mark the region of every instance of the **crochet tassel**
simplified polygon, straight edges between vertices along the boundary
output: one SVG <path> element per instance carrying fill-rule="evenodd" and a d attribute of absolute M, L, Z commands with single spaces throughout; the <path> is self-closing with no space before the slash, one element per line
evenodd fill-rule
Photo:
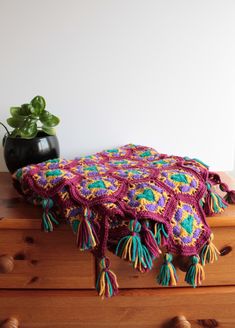
<path fill-rule="evenodd" d="M 207 186 L 207 194 L 204 201 L 203 202 L 203 207 L 205 211 L 206 215 L 211 215 L 215 214 L 220 213 L 227 207 L 227 204 L 225 200 L 220 196 L 216 193 L 212 191 L 212 189 L 211 184 L 207 182 L 206 184 Z"/>
<path fill-rule="evenodd" d="M 97 239 L 95 231 L 93 226 L 90 220 L 88 220 L 92 217 L 90 212 L 86 207 L 84 211 L 84 216 L 80 218 L 77 223 L 77 246 L 78 246 L 80 250 L 84 250 L 93 249 L 97 244 Z"/>
<path fill-rule="evenodd" d="M 142 245 L 143 251 L 143 257 L 145 264 L 147 268 L 147 270 L 152 268 L 153 263 L 152 258 L 152 257 L 149 252 L 149 251 L 145 245 Z M 141 270 L 139 271 L 145 271 L 143 270 L 139 269 Z"/>
<path fill-rule="evenodd" d="M 97 288 L 98 293 L 102 298 L 107 297 L 111 297 L 117 295 L 118 291 L 118 284 L 116 276 L 109 268 L 109 264 L 110 264 L 109 260 L 105 257 L 104 257 L 100 260 L 99 267 L 99 272 L 96 285 L 96 290 Z"/>
<path fill-rule="evenodd" d="M 193 286 L 194 288 L 201 284 L 204 279 L 205 279 L 205 275 L 203 267 L 199 262 L 200 259 L 199 256 L 193 256 L 192 259 L 192 263 L 188 269 L 188 270 L 185 277 L 185 281 L 189 284 Z"/>
<path fill-rule="evenodd" d="M 211 234 L 208 243 L 205 244 L 202 249 L 200 254 L 201 262 L 203 266 L 207 263 L 212 263 L 218 259 L 218 255 L 220 255 L 220 253 L 219 251 L 213 243 L 214 236 L 212 232 Z"/>
<path fill-rule="evenodd" d="M 59 223 L 56 219 L 54 214 L 51 210 L 53 207 L 54 203 L 52 199 L 50 198 L 45 198 L 43 199 L 42 200 L 43 213 L 42 216 L 42 223 L 43 229 L 47 232 L 52 232 L 53 230 L 53 224 L 58 225 Z"/>
<path fill-rule="evenodd" d="M 152 258 L 155 258 L 159 256 L 160 253 L 161 255 L 161 251 L 159 248 L 158 244 L 152 231 L 150 230 L 149 225 L 149 221 L 146 221 L 142 229 L 143 229 L 142 235 L 143 239 L 143 241 L 149 251 L 150 255 L 151 253 Z"/>
<path fill-rule="evenodd" d="M 230 190 L 230 192 L 229 190 L 224 198 L 227 203 L 231 204 L 235 204 L 235 190 Z"/>
<path fill-rule="evenodd" d="M 168 236 L 167 231 L 166 233 L 165 227 L 163 223 L 156 223 L 154 227 L 154 235 L 156 239 L 158 245 L 160 246 L 164 246 L 166 243 Z"/>
<path fill-rule="evenodd" d="M 152 259 L 148 250 L 144 245 L 142 245 L 139 233 L 141 229 L 141 224 L 137 221 L 132 219 L 129 223 L 129 229 L 132 234 L 124 237 L 120 239 L 117 246 L 116 251 L 115 253 L 123 259 L 127 260 L 133 263 L 134 268 L 136 268 L 140 271 L 142 272 L 144 271 L 152 268 Z"/>
<path fill-rule="evenodd" d="M 210 172 L 209 176 L 209 180 L 213 182 L 211 183 L 218 184 L 221 190 L 222 191 L 226 193 L 225 197 L 224 198 L 225 201 L 230 204 L 235 204 L 235 190 L 229 190 L 229 188 L 227 184 L 221 181 L 219 174 L 212 172 Z"/>
<path fill-rule="evenodd" d="M 172 263 L 172 258 L 173 260 L 172 254 L 168 253 L 166 253 L 164 259 L 164 261 L 161 267 L 160 272 L 157 278 L 158 283 L 163 286 L 175 286 L 177 283 L 178 278 L 177 275 L 176 270 L 173 264 Z"/>

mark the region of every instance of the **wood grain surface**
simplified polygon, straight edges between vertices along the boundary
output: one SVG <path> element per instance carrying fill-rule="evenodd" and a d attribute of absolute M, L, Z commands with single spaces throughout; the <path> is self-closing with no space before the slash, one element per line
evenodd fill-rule
<path fill-rule="evenodd" d="M 235 285 L 235 227 L 232 228 L 228 227 L 223 227 L 219 228 L 212 228 L 215 236 L 214 242 L 218 249 L 222 252 L 222 256 L 219 256 L 217 261 L 212 264 L 208 264 L 204 267 L 206 278 L 203 282 L 203 286 Z M 154 261 L 155 267 L 150 271 L 146 273 L 141 273 L 134 269 L 130 263 L 124 261 L 111 253 L 109 253 L 112 269 L 117 275 L 120 288 L 157 288 L 161 287 L 156 283 L 156 278 L 159 272 L 162 261 L 162 257 Z M 176 268 L 179 279 L 177 286 L 188 286 L 184 281 L 186 271 L 190 263 L 188 258 L 179 256 L 175 257 L 174 264 Z"/>
<path fill-rule="evenodd" d="M 48 288 L 69 289 L 78 288 L 83 289 L 90 288 L 94 288 L 95 284 L 95 263 L 93 255 L 89 252 L 82 252 L 76 247 L 75 238 L 71 231 L 59 231 L 52 234 L 42 232 L 38 230 L 0 230 L 0 255 L 7 254 L 14 258 L 14 267 L 11 273 L 0 273 L 0 288 Z"/>
<path fill-rule="evenodd" d="M 82 328 L 111 327 L 116 328 L 120 327 L 127 328 L 137 327 L 146 328 L 173 328 L 171 321 L 175 316 L 184 315 L 191 324 L 193 328 L 207 327 L 234 328 L 235 318 L 235 287 L 221 287 L 219 288 L 210 287 L 192 290 L 184 288 L 177 289 L 168 289 L 167 294 L 164 289 L 152 290 L 131 290 L 121 291 L 118 297 L 106 300 L 103 300 L 97 297 L 95 292 L 87 291 L 0 291 L 0 320 L 3 321 L 10 317 L 18 318 L 20 328 L 60 328 L 77 327 Z"/>
<path fill-rule="evenodd" d="M 41 232 L 41 209 L 28 204 L 14 189 L 11 184 L 10 174 L 0 172 L 0 270 L 2 265 L 5 273 L 0 273 L 0 327 L 16 320 L 21 328 L 49 328 L 88 327 L 163 328 L 174 328 L 174 317 L 184 316 L 193 328 L 211 328 L 216 327 L 223 328 L 235 328 L 235 322 L 235 225 L 235 205 L 229 206 L 223 214 L 207 219 L 214 232 L 215 238 L 214 242 L 221 252 L 218 262 L 205 266 L 206 278 L 202 287 L 194 289 L 184 284 L 184 272 L 180 272 L 179 268 L 185 271 L 187 266 L 187 259 L 174 258 L 180 281 L 177 288 L 159 288 L 155 281 L 161 263 L 160 259 L 150 273 L 141 274 L 134 270 L 131 265 L 110 254 L 111 268 L 117 275 L 120 287 L 120 293 L 118 297 L 106 300 L 101 300 L 94 289 L 95 285 L 95 262 L 92 255 L 88 252 L 80 252 L 75 245 L 75 238 L 68 224 L 62 224 L 52 233 Z M 231 186 L 235 182 L 226 176 L 222 176 Z"/>

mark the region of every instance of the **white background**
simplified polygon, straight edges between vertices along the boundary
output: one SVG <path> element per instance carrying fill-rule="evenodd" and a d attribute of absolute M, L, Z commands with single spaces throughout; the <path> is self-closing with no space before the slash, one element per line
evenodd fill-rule
<path fill-rule="evenodd" d="M 232 170 L 234 166 L 235 86 L 235 0 L 215 0 L 90 0 L 0 0 L 0 120 L 4 122 L 8 115 L 9 107 L 25 103 L 38 94 L 46 98 L 49 110 L 61 118 L 61 124 L 56 128 L 61 147 L 61 156 L 69 158 L 132 142 L 152 146 L 164 153 L 184 155 L 200 158 L 214 169 L 225 170 Z M 1 149 L 0 147 L 0 170 L 6 170 Z M 0 140 L 4 132 L 0 128 Z"/>

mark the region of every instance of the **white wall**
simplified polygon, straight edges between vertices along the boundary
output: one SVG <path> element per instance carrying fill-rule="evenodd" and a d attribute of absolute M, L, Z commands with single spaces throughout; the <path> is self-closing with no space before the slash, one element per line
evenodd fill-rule
<path fill-rule="evenodd" d="M 0 0 L 0 120 L 4 121 L 8 117 L 8 107 L 26 102 L 36 95 L 42 95 L 47 99 L 48 109 L 61 117 L 61 123 L 57 130 L 61 146 L 61 156 L 68 158 L 131 142 L 153 146 L 162 152 L 186 155 L 200 158 L 211 165 L 213 169 L 232 170 L 234 161 L 235 91 L 235 0 L 229 0 L 58 0 Z M 0 171 L 5 169 L 2 152 L 0 148 Z M 4 130 L 0 130 L 0 139 Z"/>

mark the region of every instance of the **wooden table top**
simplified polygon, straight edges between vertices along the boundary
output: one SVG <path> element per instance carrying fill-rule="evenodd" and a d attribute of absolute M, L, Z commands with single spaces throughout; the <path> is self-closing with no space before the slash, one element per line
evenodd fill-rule
<path fill-rule="evenodd" d="M 0 229 L 41 229 L 41 218 L 42 212 L 41 208 L 39 208 L 27 203 L 17 192 L 14 188 L 11 182 L 11 178 L 10 173 L 0 172 Z M 222 214 L 207 218 L 208 222 L 211 227 L 230 226 L 235 226 L 235 205 L 230 205 Z M 227 183 L 231 188 L 235 189 L 235 179 L 232 178 L 224 173 L 220 173 L 222 180 Z M 68 225 L 62 223 L 58 229 L 68 229 Z"/>

